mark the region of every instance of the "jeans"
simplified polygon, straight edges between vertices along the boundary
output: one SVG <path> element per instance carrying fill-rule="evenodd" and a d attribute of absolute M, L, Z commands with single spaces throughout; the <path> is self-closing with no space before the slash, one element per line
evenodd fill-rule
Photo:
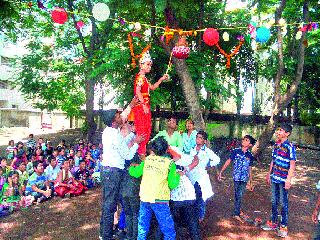
<path fill-rule="evenodd" d="M 202 197 L 202 193 L 201 188 L 198 182 L 195 182 L 194 186 L 196 195 L 196 201 L 195 203 L 196 213 L 198 217 L 198 219 L 203 219 L 205 215 L 205 203 Z"/>
<path fill-rule="evenodd" d="M 235 195 L 234 210 L 234 215 L 236 216 L 240 216 L 241 207 L 241 203 L 243 195 L 246 189 L 247 182 L 239 181 L 234 181 L 234 191 Z"/>
<path fill-rule="evenodd" d="M 152 215 L 153 211 L 159 224 L 161 230 L 164 235 L 164 240 L 174 240 L 176 237 L 176 233 L 175 231 L 173 219 L 171 215 L 169 205 L 166 203 L 155 203 L 141 202 L 140 205 L 139 215 L 138 230 L 138 236 L 137 240 L 143 240 L 147 239 L 147 237 L 149 230 Z"/>
<path fill-rule="evenodd" d="M 174 201 L 170 202 L 171 211 L 176 225 L 176 229 L 180 226 L 184 226 L 183 223 L 184 222 L 186 223 L 189 231 L 189 234 L 192 240 L 199 240 L 201 239 L 200 234 L 200 228 L 198 219 L 196 214 L 195 205 L 195 200 L 188 200 L 184 201 Z"/>
<path fill-rule="evenodd" d="M 139 213 L 140 201 L 138 196 L 136 197 L 124 197 L 123 200 L 123 206 L 125 211 L 126 217 L 127 234 L 126 236 L 128 240 L 135 240 L 137 239 L 138 231 L 138 221 Z"/>
<path fill-rule="evenodd" d="M 285 189 L 285 183 L 273 183 L 272 181 L 271 185 L 272 197 L 271 202 L 272 200 L 272 214 L 271 219 L 273 223 L 277 223 L 278 219 L 278 207 L 280 201 L 281 209 L 281 217 L 282 215 L 281 225 L 287 226 L 288 222 L 288 190 Z"/>
<path fill-rule="evenodd" d="M 103 240 L 112 240 L 113 230 L 114 212 L 115 214 L 117 204 L 120 198 L 120 192 L 123 174 L 124 170 L 119 169 L 115 168 L 102 167 L 100 172 L 101 176 L 101 180 L 103 188 L 102 201 L 102 211 L 100 223 L 100 235 Z"/>

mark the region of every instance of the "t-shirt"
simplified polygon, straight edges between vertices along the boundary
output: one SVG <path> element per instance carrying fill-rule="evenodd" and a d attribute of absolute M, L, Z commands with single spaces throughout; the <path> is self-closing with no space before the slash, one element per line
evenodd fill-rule
<path fill-rule="evenodd" d="M 241 148 L 236 148 L 231 152 L 230 159 L 232 160 L 233 164 L 233 177 L 234 181 L 238 181 L 247 182 L 249 179 L 249 167 L 252 166 L 255 159 L 250 151 L 248 150 L 244 153 Z"/>
<path fill-rule="evenodd" d="M 42 189 L 45 187 L 45 184 L 48 179 L 46 175 L 44 174 L 40 175 L 40 176 L 35 172 L 29 177 L 27 186 L 26 188 L 26 192 L 29 193 L 35 192 L 32 190 L 32 186 L 35 185 L 37 188 Z"/>
<path fill-rule="evenodd" d="M 89 178 L 90 175 L 89 170 L 85 169 L 82 170 L 78 169 L 75 173 L 74 175 L 76 180 L 87 180 L 85 179 Z"/>
<path fill-rule="evenodd" d="M 161 130 L 163 131 L 159 131 L 158 133 L 152 140 L 156 139 L 156 138 L 161 136 L 165 138 L 165 139 L 168 143 L 171 146 L 178 147 L 181 151 L 183 146 L 182 137 L 180 133 L 176 131 L 170 136 L 168 134 L 166 130 Z"/>
<path fill-rule="evenodd" d="M 100 158 L 100 153 L 99 149 L 91 149 L 90 151 L 93 159 L 96 160 Z"/>
<path fill-rule="evenodd" d="M 66 157 L 62 155 L 58 155 L 56 159 L 57 159 L 58 165 L 59 166 L 61 166 L 66 159 Z"/>
<path fill-rule="evenodd" d="M 27 181 L 28 181 L 29 175 L 27 171 L 22 172 L 19 170 L 17 170 L 17 171 L 19 175 L 19 181 L 21 185 L 26 185 Z"/>
<path fill-rule="evenodd" d="M 60 168 L 57 164 L 54 169 L 50 164 L 45 170 L 45 175 L 47 176 L 48 180 L 52 181 L 56 180 L 58 174 L 60 170 Z"/>
<path fill-rule="evenodd" d="M 190 135 L 189 137 L 188 134 L 189 133 L 183 133 L 182 136 L 183 148 L 183 152 L 187 154 L 190 154 L 190 152 L 196 145 L 196 139 L 197 131 L 195 130 L 193 130 Z"/>
<path fill-rule="evenodd" d="M 286 181 L 290 167 L 290 161 L 292 160 L 296 161 L 296 150 L 292 143 L 290 143 L 287 139 L 285 142 L 281 143 L 275 143 L 272 153 L 273 167 L 271 174 L 271 179 L 273 183 L 281 183 Z"/>

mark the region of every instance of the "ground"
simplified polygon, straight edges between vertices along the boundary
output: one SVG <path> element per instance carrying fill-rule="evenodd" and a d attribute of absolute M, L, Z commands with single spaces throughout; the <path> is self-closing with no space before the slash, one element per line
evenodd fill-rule
<path fill-rule="evenodd" d="M 98 239 L 101 203 L 101 189 L 97 188 L 89 191 L 84 195 L 75 198 L 67 199 L 56 198 L 50 201 L 23 211 L 16 212 L 7 217 L 0 219 L 0 239 L 61 239 L 65 240 L 78 239 Z M 290 190 L 289 200 L 290 202 L 289 213 L 289 237 L 286 239 L 295 240 L 311 239 L 314 226 L 311 220 L 311 215 L 316 199 L 316 194 L 315 185 L 319 178 L 319 160 L 320 152 L 313 150 L 298 149 L 298 156 L 296 176 L 294 184 Z M 208 202 L 206 218 L 201 225 L 201 230 L 203 238 L 208 240 L 215 239 L 219 240 L 226 239 L 277 239 L 275 232 L 265 232 L 252 225 L 246 224 L 241 224 L 231 218 L 233 206 L 233 187 L 230 171 L 227 171 L 225 180 L 221 183 L 217 182 L 213 171 L 211 177 L 215 193 L 214 198 Z M 264 180 L 270 161 L 270 149 L 267 149 L 265 154 L 261 157 L 254 171 L 254 176 L 255 188 L 253 192 L 246 192 L 243 205 L 245 212 L 253 217 L 259 217 L 263 219 L 267 219 L 270 213 L 271 208 L 270 197 L 270 190 Z M 78 133 L 70 132 L 63 133 L 59 133 L 59 136 L 68 139 L 74 138 Z M 179 239 L 188 239 L 182 229 L 179 233 Z M 54 135 L 49 136 L 51 139 Z"/>

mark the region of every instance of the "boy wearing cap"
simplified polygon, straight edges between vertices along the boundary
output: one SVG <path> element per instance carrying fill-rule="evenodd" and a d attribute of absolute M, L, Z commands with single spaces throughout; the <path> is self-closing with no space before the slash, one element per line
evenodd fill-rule
<path fill-rule="evenodd" d="M 234 218 L 242 223 L 243 221 L 240 216 L 241 212 L 241 201 L 247 185 L 249 183 L 248 187 L 252 189 L 252 170 L 251 168 L 255 159 L 249 149 L 255 144 L 256 140 L 250 135 L 245 135 L 242 139 L 241 148 L 237 148 L 232 151 L 230 156 L 223 166 L 219 174 L 218 179 L 220 182 L 222 179 L 222 175 L 226 168 L 233 162 L 233 170 L 234 190 L 235 194 L 234 211 Z"/>
<path fill-rule="evenodd" d="M 288 191 L 291 186 L 291 181 L 295 171 L 296 154 L 296 150 L 292 143 L 287 140 L 292 131 L 292 127 L 286 123 L 282 123 L 275 131 L 276 137 L 276 141 L 272 151 L 272 160 L 270 166 L 269 171 L 266 177 L 266 180 L 269 185 L 271 184 L 272 200 L 271 198 L 272 206 L 272 211 L 271 220 L 261 227 L 264 230 L 277 230 L 278 236 L 282 237 L 286 237 L 288 234 L 287 223 L 288 225 Z M 281 205 L 281 222 L 279 228 L 277 223 L 278 217 L 278 208 L 279 202 Z"/>

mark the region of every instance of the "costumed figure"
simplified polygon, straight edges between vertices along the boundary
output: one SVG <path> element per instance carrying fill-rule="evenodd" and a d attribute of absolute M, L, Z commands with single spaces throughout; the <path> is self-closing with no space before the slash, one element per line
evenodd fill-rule
<path fill-rule="evenodd" d="M 139 100 L 139 104 L 133 108 L 134 122 L 137 135 L 145 135 L 145 140 L 139 144 L 138 153 L 140 156 L 146 154 L 146 146 L 150 138 L 151 130 L 151 119 L 150 102 L 150 98 L 149 91 L 158 88 L 162 81 L 168 79 L 168 75 L 166 74 L 161 77 L 155 84 L 151 84 L 148 80 L 145 75 L 150 72 L 152 64 L 152 60 L 149 52 L 145 52 L 142 56 L 139 61 L 139 66 L 140 70 L 138 74 L 136 75 L 134 83 L 134 94 Z"/>

